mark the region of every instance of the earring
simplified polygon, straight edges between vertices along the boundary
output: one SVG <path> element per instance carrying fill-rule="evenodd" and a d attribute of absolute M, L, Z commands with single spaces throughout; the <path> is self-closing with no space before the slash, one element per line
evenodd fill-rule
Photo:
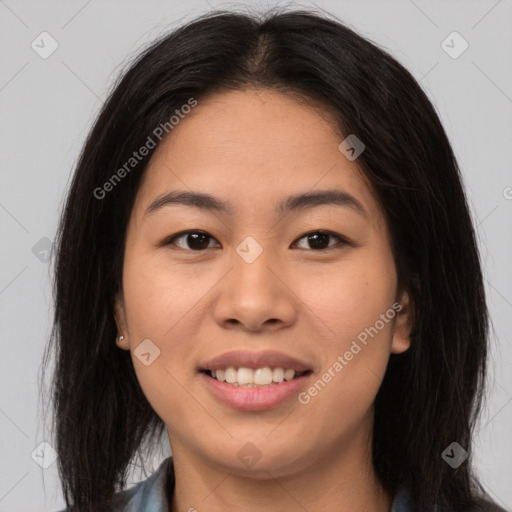
<path fill-rule="evenodd" d="M 118 340 L 121 341 L 125 339 L 125 337 L 121 335 L 122 336 L 119 336 Z"/>

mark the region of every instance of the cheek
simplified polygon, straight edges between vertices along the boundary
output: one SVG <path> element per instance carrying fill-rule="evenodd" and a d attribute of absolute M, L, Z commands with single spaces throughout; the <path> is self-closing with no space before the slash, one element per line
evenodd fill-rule
<path fill-rule="evenodd" d="M 345 259 L 327 267 L 325 272 L 303 272 L 294 289 L 313 314 L 312 319 L 316 317 L 322 340 L 329 344 L 343 344 L 374 324 L 394 303 L 396 292 L 396 274 L 392 256 L 384 250 L 357 251 Z M 389 329 L 381 329 L 389 335 Z"/>
<path fill-rule="evenodd" d="M 200 299 L 206 292 L 199 284 L 192 286 L 196 281 L 185 271 L 171 266 L 161 258 L 155 258 L 154 255 L 127 251 L 125 258 L 123 277 L 123 292 L 127 317 L 127 326 L 133 363 L 138 381 L 146 397 L 157 414 L 169 425 L 169 410 L 179 417 L 192 413 L 194 401 L 186 399 L 186 394 L 181 383 L 186 382 L 190 379 L 190 371 L 196 363 L 193 358 L 194 352 L 187 341 L 196 339 L 195 329 L 197 324 L 188 320 L 193 315 L 195 308 L 200 307 Z M 136 354 L 141 352 L 138 348 L 142 341 L 149 339 L 158 349 L 157 356 L 149 365 L 145 365 Z"/>
<path fill-rule="evenodd" d="M 126 307 L 129 331 L 139 337 L 141 336 L 157 340 L 168 340 L 172 335 L 172 331 L 183 327 L 181 321 L 197 305 L 204 294 L 208 284 L 202 280 L 194 279 L 193 270 L 184 265 L 172 265 L 163 251 L 147 252 L 134 250 L 126 253 L 123 276 L 123 290 Z"/>
<path fill-rule="evenodd" d="M 197 294 L 192 286 L 186 284 L 186 279 L 181 272 L 175 270 L 160 258 L 155 258 L 155 254 L 134 248 L 126 251 L 123 273 L 123 294 L 126 312 L 127 326 L 132 353 L 142 340 L 149 339 L 159 347 L 162 356 L 171 349 L 173 353 L 180 348 L 173 343 L 173 334 L 181 328 L 183 324 L 182 320 L 193 307 L 197 300 Z"/>
<path fill-rule="evenodd" d="M 392 307 L 395 301 L 396 287 L 396 274 L 393 260 L 390 252 L 383 251 L 360 251 L 357 258 L 344 260 L 336 270 L 330 269 L 326 275 L 316 275 L 314 280 L 303 279 L 299 294 L 303 300 L 321 321 L 319 325 L 323 334 L 317 340 L 317 351 L 322 362 L 322 369 L 300 400 L 310 411 L 315 410 L 314 416 L 322 419 L 323 425 L 335 424 L 341 417 L 347 422 L 356 425 L 369 410 L 382 381 L 389 358 L 396 311 Z"/>

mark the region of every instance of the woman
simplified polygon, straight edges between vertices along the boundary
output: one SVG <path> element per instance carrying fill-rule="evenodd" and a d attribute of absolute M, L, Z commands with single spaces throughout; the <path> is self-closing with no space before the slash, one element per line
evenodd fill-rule
<path fill-rule="evenodd" d="M 55 344 L 57 360 L 54 384 L 56 447 L 67 506 L 77 511 L 110 510 L 145 511 L 313 510 L 430 511 L 501 510 L 488 502 L 471 468 L 471 435 L 481 401 L 487 349 L 487 311 L 474 231 L 453 152 L 433 107 L 411 75 L 390 56 L 336 20 L 306 12 L 271 12 L 261 18 L 227 11 L 205 15 L 157 41 L 134 62 L 110 95 L 85 145 L 72 182 L 60 226 L 56 270 Z M 129 490 L 124 490 L 129 463 L 158 441 L 166 432 L 173 452 L 151 477 Z"/>

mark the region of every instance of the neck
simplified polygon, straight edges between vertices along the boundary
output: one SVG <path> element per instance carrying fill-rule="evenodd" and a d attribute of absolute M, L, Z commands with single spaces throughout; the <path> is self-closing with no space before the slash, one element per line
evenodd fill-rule
<path fill-rule="evenodd" d="M 362 439 L 358 442 L 351 441 L 335 450 L 331 449 L 325 454 L 306 454 L 303 460 L 283 469 L 255 471 L 251 474 L 241 474 L 237 468 L 222 466 L 175 442 L 171 443 L 175 473 L 175 487 L 169 510 L 173 512 L 184 511 L 234 512 L 241 510 L 245 512 L 259 512 L 263 509 L 270 512 L 296 512 L 300 510 L 334 510 L 341 512 L 357 510 L 363 512 L 390 512 L 392 498 L 379 482 L 374 471 L 367 443 Z"/>

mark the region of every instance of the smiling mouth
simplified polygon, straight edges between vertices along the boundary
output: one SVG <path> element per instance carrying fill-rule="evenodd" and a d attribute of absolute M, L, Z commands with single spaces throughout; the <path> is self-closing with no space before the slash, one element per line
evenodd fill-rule
<path fill-rule="evenodd" d="M 299 372 L 292 369 L 287 369 L 280 367 L 273 367 L 266 366 L 261 368 L 255 369 L 244 367 L 236 368 L 232 366 L 223 369 L 214 369 L 216 370 L 204 369 L 200 371 L 213 379 L 235 387 L 254 388 L 262 388 L 274 386 L 297 379 L 312 373 L 311 370 Z"/>

